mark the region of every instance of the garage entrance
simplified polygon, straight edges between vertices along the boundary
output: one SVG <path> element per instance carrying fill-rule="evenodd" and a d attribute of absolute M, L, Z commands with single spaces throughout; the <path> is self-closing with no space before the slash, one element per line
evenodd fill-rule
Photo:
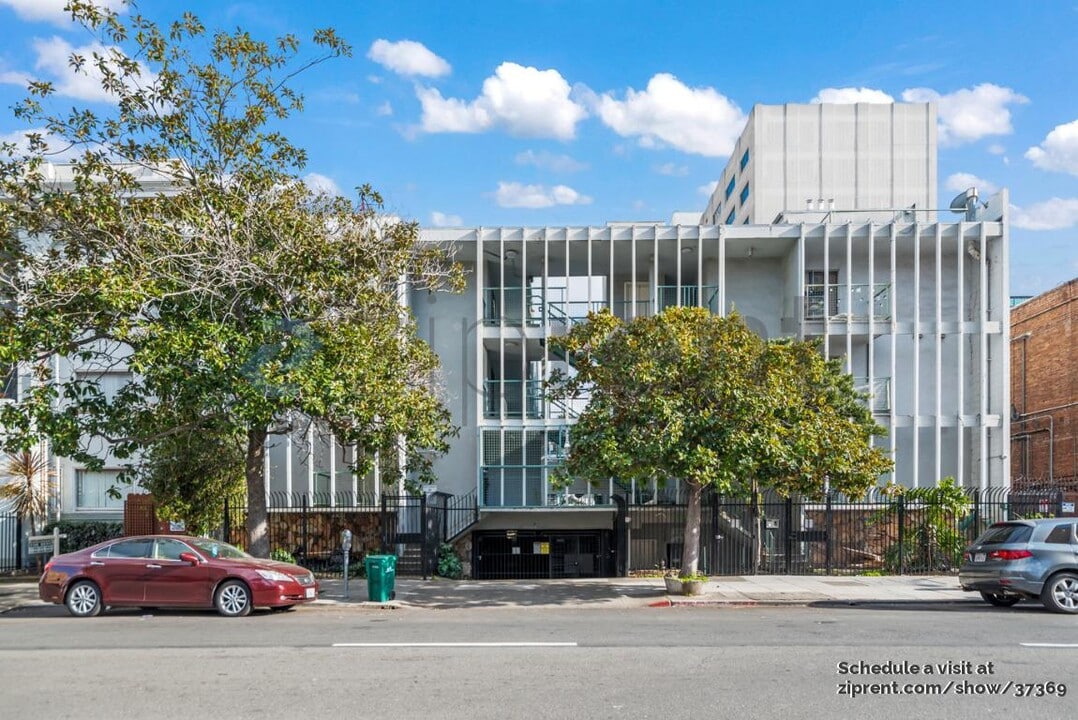
<path fill-rule="evenodd" d="M 611 530 L 578 531 L 502 530 L 476 532 L 473 536 L 473 577 L 477 579 L 526 579 L 610 577 L 614 575 L 614 556 Z"/>

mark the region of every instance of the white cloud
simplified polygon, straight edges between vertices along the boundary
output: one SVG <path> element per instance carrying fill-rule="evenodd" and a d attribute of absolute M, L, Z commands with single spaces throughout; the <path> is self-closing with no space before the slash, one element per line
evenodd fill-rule
<path fill-rule="evenodd" d="M 386 101 L 377 107 L 376 112 L 378 116 L 388 117 L 393 115 L 393 109 L 391 103 L 388 101 Z"/>
<path fill-rule="evenodd" d="M 581 194 L 570 187 L 563 185 L 557 185 L 550 188 L 540 185 L 525 185 L 515 182 L 498 182 L 498 188 L 494 194 L 495 200 L 500 207 L 509 208 L 545 208 L 557 205 L 585 205 L 592 203 L 592 198 Z"/>
<path fill-rule="evenodd" d="M 671 162 L 660 165 L 653 166 L 654 171 L 660 175 L 673 176 L 686 176 L 688 173 L 688 167 L 683 165 L 677 165 Z"/>
<path fill-rule="evenodd" d="M 565 140 L 574 138 L 576 125 L 587 114 L 584 108 L 570 97 L 571 89 L 559 72 L 553 69 L 543 70 L 507 62 L 498 66 L 494 75 L 484 81 L 481 96 L 470 102 L 455 98 L 444 98 L 437 89 L 417 87 L 417 94 L 422 106 L 422 129 L 428 133 L 447 132 L 476 133 L 499 127 L 514 135 L 529 137 L 549 137 Z"/>
<path fill-rule="evenodd" d="M 1053 230 L 1069 228 L 1078 225 L 1078 198 L 1069 198 L 1065 199 L 1053 197 L 1049 200 L 1037 203 L 1025 208 L 1012 205 L 1011 210 L 1012 214 L 1011 223 L 1014 227 L 1031 230 Z"/>
<path fill-rule="evenodd" d="M 814 103 L 830 103 L 843 104 L 866 103 L 888 104 L 894 102 L 894 98 L 888 94 L 880 90 L 862 87 L 861 88 L 848 87 L 844 88 L 824 88 L 809 102 Z"/>
<path fill-rule="evenodd" d="M 955 192 L 961 192 L 971 187 L 975 187 L 983 194 L 990 194 L 995 193 L 998 189 L 997 185 L 970 173 L 959 172 L 948 176 L 945 182 L 946 189 Z"/>
<path fill-rule="evenodd" d="M 111 66 L 112 53 L 124 53 L 117 47 L 93 43 L 75 48 L 61 37 L 54 36 L 48 39 L 36 38 L 33 42 L 33 47 L 36 54 L 35 69 L 44 73 L 53 84 L 56 95 L 69 97 L 87 101 L 117 103 L 116 98 L 102 87 L 102 76 L 93 58 L 95 53 L 106 58 Z M 85 63 L 77 73 L 69 66 L 69 58 L 74 54 L 84 57 Z M 155 75 L 140 63 L 140 72 L 141 84 L 148 84 L 154 81 Z"/>
<path fill-rule="evenodd" d="M 339 196 L 344 195 L 336 182 L 330 177 L 317 173 L 312 172 L 302 178 L 303 182 L 310 188 L 312 192 Z"/>
<path fill-rule="evenodd" d="M 0 146 L 7 144 L 13 145 L 15 156 L 24 156 L 30 152 L 29 134 L 38 134 L 47 147 L 43 152 L 44 159 L 53 162 L 66 162 L 78 157 L 84 150 L 84 146 L 76 146 L 65 140 L 49 134 L 45 128 L 35 128 L 28 130 L 16 131 L 5 134 L 0 134 Z"/>
<path fill-rule="evenodd" d="M 447 214 L 437 211 L 432 211 L 431 216 L 431 222 L 434 227 L 458 227 L 463 225 L 463 221 L 460 215 Z"/>
<path fill-rule="evenodd" d="M 699 194 L 709 198 L 713 194 L 720 181 L 716 180 L 697 187 L 697 191 Z"/>
<path fill-rule="evenodd" d="M 596 110 L 603 122 L 622 137 L 637 137 L 641 146 L 651 148 L 666 144 L 688 153 L 717 157 L 729 155 L 746 119 L 740 108 L 726 97 L 711 87 L 690 88 L 670 74 L 662 73 L 653 76 L 644 91 L 628 89 L 624 100 L 618 100 L 608 93 L 596 99 Z"/>
<path fill-rule="evenodd" d="M 379 38 L 370 45 L 367 57 L 395 73 L 406 76 L 439 77 L 447 75 L 452 71 L 449 63 L 418 42 L 407 40 L 392 42 Z"/>
<path fill-rule="evenodd" d="M 519 153 L 515 157 L 515 163 L 522 165 L 533 165 L 538 168 L 557 172 L 568 173 L 580 171 L 588 168 L 587 164 L 578 161 L 568 155 L 560 154 L 554 154 L 544 150 L 537 153 L 530 149 Z"/>
<path fill-rule="evenodd" d="M 65 7 L 71 0 L 0 0 L 0 6 L 6 6 L 12 9 L 20 19 L 28 21 L 41 21 L 53 23 L 63 27 L 71 26 L 71 14 L 65 11 Z M 127 12 L 123 0 L 96 0 L 97 5 L 120 13 Z"/>
<path fill-rule="evenodd" d="M 1039 146 L 1032 147 L 1025 153 L 1025 157 L 1030 160 L 1038 167 L 1042 169 L 1064 172 L 1078 176 L 1078 119 L 1069 123 L 1056 126 L 1046 137 Z"/>
<path fill-rule="evenodd" d="M 1006 152 L 1006 148 L 1002 144 L 994 143 L 987 148 L 988 152 L 994 155 L 1002 155 Z"/>
<path fill-rule="evenodd" d="M 915 88 L 904 90 L 902 97 L 905 102 L 936 102 L 938 107 L 939 127 L 939 141 L 941 145 L 959 145 L 994 135 L 1007 135 L 1013 132 L 1009 106 L 1028 103 L 1028 98 L 1012 90 L 989 83 L 985 83 L 971 88 L 961 89 L 952 93 L 942 95 L 934 90 L 926 88 Z"/>
<path fill-rule="evenodd" d="M 17 85 L 25 88 L 33 78 L 28 74 L 16 71 L 0 71 L 0 84 L 8 84 Z"/>

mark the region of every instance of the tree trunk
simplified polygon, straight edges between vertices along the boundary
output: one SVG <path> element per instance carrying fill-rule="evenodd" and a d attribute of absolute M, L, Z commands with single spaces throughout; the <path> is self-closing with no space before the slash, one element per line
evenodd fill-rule
<path fill-rule="evenodd" d="M 683 541 L 681 572 L 681 577 L 698 572 L 699 564 L 700 533 L 701 519 L 701 505 L 703 486 L 696 482 L 686 481 L 686 485 L 689 489 L 689 499 L 687 508 Z"/>
<path fill-rule="evenodd" d="M 255 557 L 268 558 L 270 551 L 269 544 L 266 500 L 265 451 L 267 433 L 264 427 L 249 429 L 245 468 L 247 492 L 247 513 L 246 526 L 248 539 L 247 551 Z"/>

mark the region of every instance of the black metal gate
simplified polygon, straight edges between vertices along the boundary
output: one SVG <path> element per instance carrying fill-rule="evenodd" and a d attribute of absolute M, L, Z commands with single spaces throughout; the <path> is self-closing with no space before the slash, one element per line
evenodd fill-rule
<path fill-rule="evenodd" d="M 476 532 L 473 536 L 473 578 L 478 579 L 525 579 L 611 577 L 614 573 L 614 540 L 612 530 L 576 531 L 508 530 Z"/>

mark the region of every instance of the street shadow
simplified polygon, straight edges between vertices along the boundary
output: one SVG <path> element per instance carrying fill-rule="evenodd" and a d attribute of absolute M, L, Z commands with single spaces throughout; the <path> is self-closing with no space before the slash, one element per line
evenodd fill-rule
<path fill-rule="evenodd" d="M 997 607 L 973 599 L 957 601 L 924 599 L 926 600 L 874 600 L 852 601 L 826 600 L 809 603 L 807 607 L 857 611 L 875 611 L 942 612 L 951 612 L 967 614 L 1019 614 L 1057 616 L 1036 600 L 1022 601 L 1009 608 Z"/>
<path fill-rule="evenodd" d="M 180 608 L 176 609 L 160 608 L 145 610 L 138 608 L 110 608 L 94 618 L 77 618 L 71 615 L 63 605 L 35 604 L 17 607 L 0 614 L 0 621 L 51 618 L 59 618 L 82 622 L 91 622 L 103 618 L 121 618 L 140 619 L 148 617 L 197 617 L 227 621 L 235 621 L 235 618 L 228 618 L 221 616 L 211 609 L 192 609 Z M 254 609 L 247 618 L 287 616 L 295 612 L 295 608 L 286 611 L 263 609 Z"/>
<path fill-rule="evenodd" d="M 433 581 L 414 581 L 398 586 L 396 600 L 413 607 L 428 609 L 450 609 L 514 607 L 560 607 L 584 609 L 636 606 L 645 600 L 665 597 L 665 588 L 636 584 L 618 584 L 608 580 L 594 581 L 523 580 L 513 581 L 482 580 L 455 582 Z M 353 589 L 352 599 L 367 597 L 365 586 L 358 595 Z"/>

